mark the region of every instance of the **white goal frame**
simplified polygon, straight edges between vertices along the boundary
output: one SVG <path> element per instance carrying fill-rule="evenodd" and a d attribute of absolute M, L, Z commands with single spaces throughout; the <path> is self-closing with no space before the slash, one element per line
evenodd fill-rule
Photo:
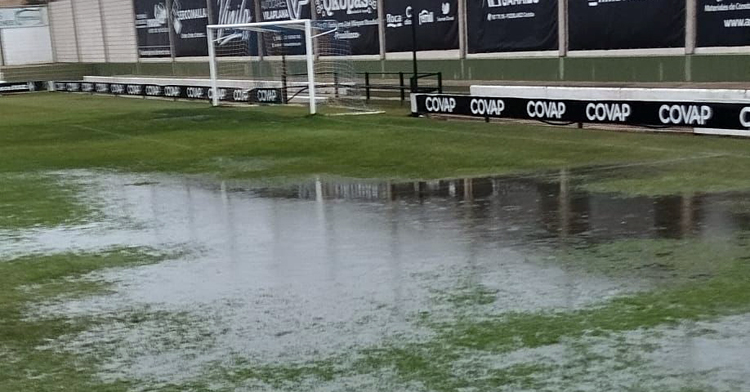
<path fill-rule="evenodd" d="M 210 87 L 212 91 L 212 106 L 219 106 L 219 98 L 217 82 L 218 77 L 216 63 L 216 56 L 214 44 L 214 31 L 222 29 L 245 29 L 258 32 L 273 31 L 268 27 L 274 27 L 283 26 L 294 29 L 295 28 L 304 31 L 305 39 L 305 51 L 307 70 L 307 77 L 309 101 L 309 112 L 313 115 L 317 113 L 317 107 L 315 85 L 314 52 L 312 28 L 312 21 L 309 19 L 263 22 L 232 24 L 222 24 L 208 25 L 206 29 L 207 34 L 210 69 Z"/>

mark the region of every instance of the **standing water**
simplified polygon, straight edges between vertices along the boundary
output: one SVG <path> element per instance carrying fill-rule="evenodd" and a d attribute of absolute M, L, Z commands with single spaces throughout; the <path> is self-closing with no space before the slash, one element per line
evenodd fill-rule
<path fill-rule="evenodd" d="M 629 197 L 580 191 L 568 170 L 540 178 L 503 177 L 403 183 L 320 181 L 264 189 L 241 182 L 222 182 L 180 177 L 83 172 L 57 173 L 64 180 L 85 184 L 89 202 L 101 206 L 101 219 L 80 226 L 34 229 L 19 234 L 0 250 L 0 259 L 31 253 L 94 252 L 122 246 L 184 251 L 177 258 L 154 265 L 104 270 L 84 278 L 114 282 L 114 294 L 40 304 L 28 317 L 159 314 L 140 323 L 113 322 L 50 345 L 55 348 L 86 354 L 109 351 L 100 373 L 104 380 L 131 379 L 154 387 L 187 382 L 215 367 L 230 368 L 240 360 L 255 364 L 303 363 L 328 358 L 343 358 L 394 341 L 417 342 L 432 339 L 437 332 L 421 319 L 427 314 L 433 322 L 450 323 L 520 312 L 572 311 L 600 304 L 612 298 L 669 286 L 680 275 L 662 265 L 650 263 L 602 270 L 564 256 L 598 245 L 620 241 L 701 240 L 730 237 L 750 228 L 750 213 L 738 207 L 748 194 L 696 194 L 659 197 Z M 728 320 L 664 329 L 655 337 L 641 330 L 621 335 L 620 339 L 656 347 L 641 357 L 654 378 L 705 376 L 717 388 L 750 387 L 750 368 L 737 358 L 750 351 L 750 318 L 740 315 Z M 500 365 L 518 356 L 541 363 L 562 361 L 575 356 L 562 343 L 543 348 L 482 359 Z M 305 389 L 346 390 L 346 386 L 336 380 L 315 381 Z M 626 385 L 634 376 L 601 369 L 601 377 L 612 377 L 611 385 Z M 616 350 L 611 341 L 588 339 L 601 356 Z M 719 331 L 708 337 L 691 337 L 695 329 Z M 576 386 L 585 389 L 602 381 L 583 378 Z M 687 277 L 702 280 L 712 270 Z M 377 386 L 379 378 L 358 384 Z M 272 391 L 283 387 L 263 385 Z"/>

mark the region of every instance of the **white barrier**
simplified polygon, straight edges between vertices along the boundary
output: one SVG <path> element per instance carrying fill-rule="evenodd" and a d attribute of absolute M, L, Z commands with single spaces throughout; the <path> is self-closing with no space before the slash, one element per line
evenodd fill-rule
<path fill-rule="evenodd" d="M 647 101 L 705 101 L 735 103 L 743 103 L 750 102 L 750 90 L 740 89 L 706 89 L 648 88 L 584 87 L 530 86 L 501 86 L 471 85 L 471 95 L 477 96 L 526 98 L 527 99 L 557 99 L 626 101 L 630 100 Z"/>

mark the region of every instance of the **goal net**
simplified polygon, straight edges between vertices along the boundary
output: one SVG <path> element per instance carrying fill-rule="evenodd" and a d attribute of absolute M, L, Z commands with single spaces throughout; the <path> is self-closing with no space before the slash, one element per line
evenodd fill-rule
<path fill-rule="evenodd" d="M 322 105 L 344 109 L 348 111 L 368 111 L 350 55 L 350 48 L 347 41 L 338 38 L 336 23 L 331 21 L 290 20 L 286 21 L 218 25 L 209 25 L 207 29 L 209 48 L 212 102 L 215 107 L 225 101 L 248 101 L 260 103 L 307 104 L 311 114 L 316 114 Z M 233 90 L 233 97 L 226 97 L 226 90 Z"/>

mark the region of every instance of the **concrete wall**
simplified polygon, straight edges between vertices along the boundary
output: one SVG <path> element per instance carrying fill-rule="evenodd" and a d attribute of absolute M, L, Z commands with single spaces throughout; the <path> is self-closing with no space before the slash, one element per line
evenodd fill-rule
<path fill-rule="evenodd" d="M 567 19 L 563 11 L 560 18 L 560 47 L 558 51 L 542 53 L 528 53 L 467 55 L 464 50 L 420 53 L 420 71 L 441 71 L 446 80 L 491 80 L 510 81 L 626 83 L 742 82 L 750 81 L 750 47 L 728 48 L 695 48 L 694 0 L 685 0 L 688 4 L 687 38 L 684 48 L 657 50 L 633 50 L 601 51 L 585 53 L 568 52 L 566 34 Z M 56 0 L 50 4 L 50 20 L 55 63 L 82 63 L 84 67 L 58 67 L 61 73 L 69 75 L 72 70 L 89 69 L 103 75 L 124 74 L 196 76 L 207 75 L 209 67 L 204 59 L 152 59 L 138 61 L 132 0 Z M 386 72 L 411 71 L 411 64 L 408 53 L 390 54 L 381 53 L 380 60 L 370 58 L 354 61 L 358 71 Z M 2 71 L 7 79 L 21 73 L 5 67 Z M 461 41 L 465 50 L 465 18 L 459 18 L 464 36 Z M 568 0 L 560 0 L 560 10 L 566 10 Z M 54 72 L 54 68 L 48 68 L 44 72 Z"/>
<path fill-rule="evenodd" d="M 473 80 L 522 81 L 532 81 L 548 83 L 567 82 L 608 83 L 622 85 L 633 83 L 741 83 L 750 81 L 750 55 L 695 55 L 689 56 L 640 57 L 500 59 L 428 60 L 420 61 L 420 72 L 442 72 L 447 83 L 452 84 Z M 46 67 L 33 67 L 33 74 L 43 79 L 73 78 L 85 75 L 145 75 L 208 76 L 208 63 L 201 61 L 180 61 L 175 63 L 161 62 L 76 63 L 51 65 Z M 406 61 L 384 60 L 355 61 L 356 70 L 375 72 L 410 72 L 411 64 Z M 23 75 L 29 75 L 30 68 L 18 69 L 9 67 L 2 70 L 6 80 L 26 80 Z"/>
<path fill-rule="evenodd" d="M 527 81 L 545 83 L 591 83 L 625 85 L 633 83 L 668 83 L 672 84 L 691 83 L 750 83 L 750 55 L 695 55 L 689 56 L 655 57 L 587 58 L 491 59 L 443 60 L 425 60 L 420 62 L 420 72 L 442 72 L 448 85 L 480 80 L 495 81 Z M 29 74 L 41 79 L 74 79 L 86 75 L 143 75 L 208 76 L 208 63 L 200 61 L 181 61 L 176 63 L 162 62 L 75 63 L 64 64 L 60 63 L 43 67 L 5 67 L 2 71 L 5 80 L 27 80 Z M 405 61 L 379 60 L 354 62 L 358 71 L 383 72 L 410 72 L 411 64 Z"/>

